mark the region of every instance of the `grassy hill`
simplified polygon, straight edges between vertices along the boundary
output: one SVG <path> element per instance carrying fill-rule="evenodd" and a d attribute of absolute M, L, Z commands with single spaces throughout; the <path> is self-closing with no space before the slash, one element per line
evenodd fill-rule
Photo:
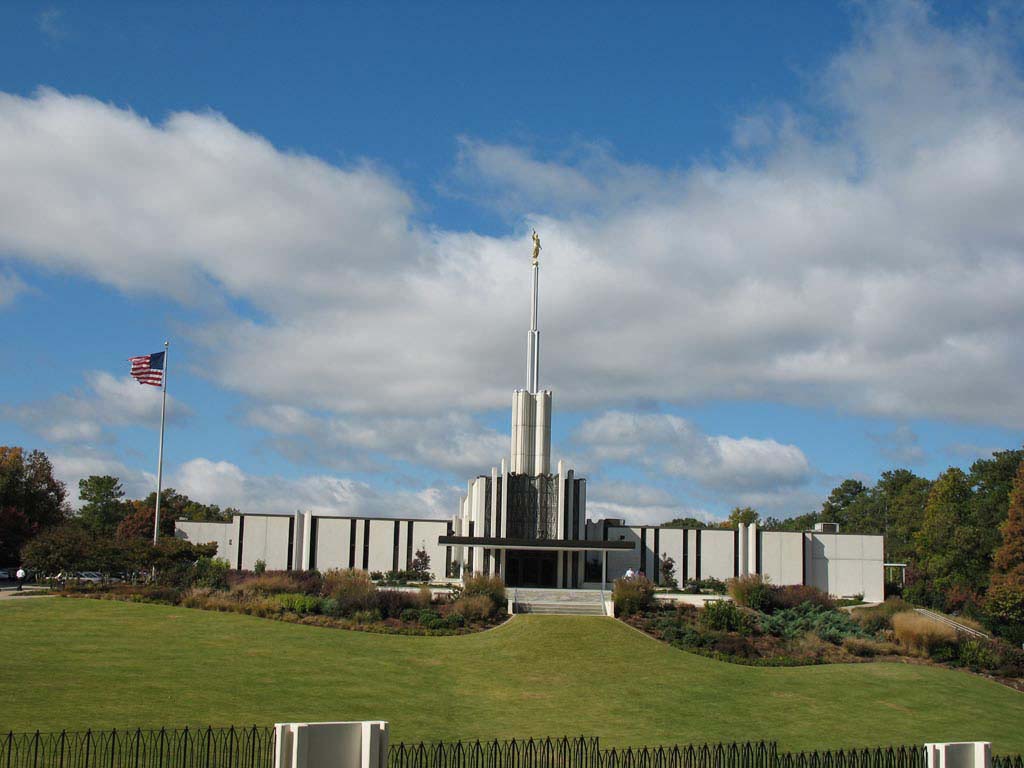
<path fill-rule="evenodd" d="M 997 753 L 1024 752 L 1024 695 L 967 673 L 915 665 L 882 663 L 779 669 L 747 668 L 698 657 L 660 644 L 609 618 L 522 616 L 495 630 L 477 635 L 440 638 L 385 636 L 301 626 L 247 617 L 161 606 L 52 598 L 32 598 L 0 602 L 0 730 L 48 730 L 196 724 L 264 724 L 293 720 L 388 719 L 396 741 L 596 734 L 608 745 L 775 739 L 784 750 L 958 740 L 992 740 Z"/>

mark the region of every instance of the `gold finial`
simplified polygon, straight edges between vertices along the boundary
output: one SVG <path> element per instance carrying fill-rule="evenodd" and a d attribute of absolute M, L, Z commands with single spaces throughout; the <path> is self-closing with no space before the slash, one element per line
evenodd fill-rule
<path fill-rule="evenodd" d="M 537 265 L 539 260 L 539 256 L 541 249 L 540 239 L 535 229 L 534 231 L 533 229 L 532 238 L 534 245 L 532 257 L 532 261 L 533 265 Z"/>

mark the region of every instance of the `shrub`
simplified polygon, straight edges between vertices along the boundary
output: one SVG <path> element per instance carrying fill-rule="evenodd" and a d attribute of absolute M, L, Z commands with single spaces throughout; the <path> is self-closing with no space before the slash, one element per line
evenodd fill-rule
<path fill-rule="evenodd" d="M 421 608 L 426 608 L 431 605 L 433 598 L 433 594 L 429 587 L 425 585 L 421 585 L 416 594 L 416 605 Z"/>
<path fill-rule="evenodd" d="M 998 666 L 999 656 L 992 643 L 978 638 L 973 638 L 962 640 L 957 650 L 957 659 L 959 663 L 974 670 L 990 670 Z"/>
<path fill-rule="evenodd" d="M 726 582 L 729 595 L 737 605 L 759 611 L 770 612 L 772 605 L 772 591 L 770 585 L 764 581 L 760 575 L 752 574 L 731 579 Z"/>
<path fill-rule="evenodd" d="M 644 576 L 632 576 L 634 577 L 617 579 L 614 583 L 612 597 L 617 616 L 627 616 L 648 610 L 654 605 L 654 584 Z"/>
<path fill-rule="evenodd" d="M 853 655 L 860 657 L 870 657 L 886 655 L 894 655 L 899 653 L 899 648 L 892 643 L 857 637 L 845 637 L 842 641 L 843 648 Z"/>
<path fill-rule="evenodd" d="M 1024 586 L 1009 584 L 1004 584 L 991 587 L 984 602 L 985 622 L 992 631 L 1015 645 L 1024 644 Z"/>
<path fill-rule="evenodd" d="M 452 608 L 453 613 L 461 616 L 468 621 L 484 620 L 489 618 L 493 615 L 495 608 L 493 601 L 488 595 L 464 595 L 453 603 Z"/>
<path fill-rule="evenodd" d="M 415 608 L 407 608 L 402 611 L 399 617 L 401 621 L 408 623 L 418 623 L 421 615 L 421 609 Z"/>
<path fill-rule="evenodd" d="M 497 576 L 487 576 L 480 574 L 476 574 L 466 577 L 462 586 L 461 596 L 468 596 L 485 595 L 489 597 L 497 608 L 504 606 L 506 602 L 506 595 L 505 586 L 501 578 Z"/>
<path fill-rule="evenodd" d="M 888 598 L 884 603 L 872 607 L 854 609 L 851 614 L 866 632 L 873 634 L 892 628 L 891 618 L 899 613 L 913 610 L 911 606 L 899 598 Z"/>
<path fill-rule="evenodd" d="M 232 587 L 232 591 L 252 595 L 270 595 L 284 593 L 293 593 L 298 591 L 296 582 L 288 572 L 278 572 L 264 573 L 236 583 Z"/>
<path fill-rule="evenodd" d="M 301 615 L 312 614 L 318 614 L 322 612 L 323 602 L 321 598 L 315 596 L 298 593 L 300 594 L 278 594 L 276 598 L 281 607 L 285 609 Z"/>
<path fill-rule="evenodd" d="M 700 622 L 703 627 L 710 630 L 721 631 L 746 632 L 750 630 L 751 624 L 748 616 L 743 613 L 735 603 L 729 601 L 721 600 L 706 602 L 700 613 Z"/>
<path fill-rule="evenodd" d="M 431 558 L 425 549 L 421 548 L 416 551 L 413 559 L 410 564 L 410 571 L 416 581 L 430 582 L 434 576 L 430 573 L 430 566 Z"/>
<path fill-rule="evenodd" d="M 892 616 L 892 625 L 897 639 L 905 647 L 913 651 L 928 655 L 938 654 L 942 648 L 955 645 L 957 641 L 957 634 L 953 628 L 937 622 L 915 612 L 903 612 Z"/>
<path fill-rule="evenodd" d="M 230 570 L 230 564 L 225 560 L 217 558 L 201 557 L 195 563 L 195 576 L 193 582 L 196 586 L 220 590 L 226 590 L 228 586 L 227 575 Z"/>
<path fill-rule="evenodd" d="M 375 609 L 370 609 L 368 610 L 358 610 L 353 612 L 351 616 L 352 621 L 357 624 L 372 624 L 381 620 L 381 614 L 379 610 Z"/>
<path fill-rule="evenodd" d="M 375 581 L 380 581 L 384 579 L 384 573 L 381 571 L 371 571 L 370 576 L 371 580 Z"/>
<path fill-rule="evenodd" d="M 664 553 L 661 558 L 659 567 L 660 571 L 662 585 L 670 589 L 677 587 L 678 583 L 675 574 L 675 560 Z"/>
<path fill-rule="evenodd" d="M 265 573 L 267 569 L 266 563 L 263 559 L 258 559 L 254 565 L 254 573 L 257 575 L 261 575 Z"/>
<path fill-rule="evenodd" d="M 337 610 L 339 615 L 352 616 L 357 612 L 376 610 L 378 603 L 378 591 L 370 579 L 368 572 L 357 569 L 337 569 L 325 572 L 323 589 L 328 592 L 329 596 L 337 601 Z"/>
<path fill-rule="evenodd" d="M 809 603 L 825 609 L 831 609 L 835 607 L 835 602 L 827 593 L 815 587 L 808 585 L 788 585 L 772 587 L 771 596 L 772 610 L 783 610 L 796 607 L 804 603 Z"/>
<path fill-rule="evenodd" d="M 446 627 L 444 618 L 438 613 L 432 610 L 420 610 L 418 620 L 423 627 L 430 629 L 439 629 Z"/>
<path fill-rule="evenodd" d="M 377 593 L 377 606 L 384 618 L 399 618 L 406 609 L 418 607 L 419 601 L 419 594 L 393 589 L 379 589 Z"/>
<path fill-rule="evenodd" d="M 844 638 L 863 636 L 863 631 L 860 625 L 846 613 L 822 607 L 806 601 L 793 608 L 780 610 L 770 615 L 763 616 L 760 622 L 762 630 L 777 637 L 792 639 L 812 633 L 823 640 L 838 645 Z"/>
<path fill-rule="evenodd" d="M 683 588 L 684 592 L 695 594 L 710 594 L 723 595 L 727 594 L 727 587 L 724 581 L 712 577 L 699 580 L 685 580 Z"/>

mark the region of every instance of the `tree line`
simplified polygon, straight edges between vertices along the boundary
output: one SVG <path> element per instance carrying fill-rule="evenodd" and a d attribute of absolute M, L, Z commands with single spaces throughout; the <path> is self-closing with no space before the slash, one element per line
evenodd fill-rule
<path fill-rule="evenodd" d="M 837 523 L 841 532 L 884 535 L 886 562 L 906 564 L 905 583 L 894 587 L 915 604 L 1024 626 L 1024 449 L 1000 451 L 974 462 L 967 471 L 952 466 L 932 480 L 901 468 L 884 472 L 873 486 L 856 479 L 847 479 L 834 488 L 818 510 L 785 519 L 769 517 L 762 520 L 756 510 L 746 507 L 733 509 L 726 521 L 710 524 L 691 518 L 677 518 L 667 525 L 674 527 L 732 527 L 737 523 L 757 522 L 766 531 L 807 531 L 822 522 Z"/>
<path fill-rule="evenodd" d="M 50 574 L 70 570 L 98 570 L 104 572 L 133 572 L 196 554 L 193 546 L 173 538 L 175 520 L 229 521 L 238 510 L 195 501 L 169 487 L 161 492 L 160 545 L 152 548 L 156 492 L 140 499 L 127 499 L 119 478 L 94 475 L 79 481 L 79 497 L 82 503 L 77 511 L 71 506 L 65 484 L 55 477 L 52 464 L 43 452 L 36 450 L 28 452 L 17 446 L 0 446 L 0 565 L 24 563 L 37 571 Z"/>

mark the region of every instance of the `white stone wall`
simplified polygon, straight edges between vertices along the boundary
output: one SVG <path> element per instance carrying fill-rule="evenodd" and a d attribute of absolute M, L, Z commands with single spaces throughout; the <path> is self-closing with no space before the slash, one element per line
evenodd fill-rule
<path fill-rule="evenodd" d="M 683 560 L 684 531 L 680 529 L 661 528 L 659 536 L 658 563 L 659 570 L 662 555 L 672 558 L 675 564 L 675 580 L 681 585 L 683 581 Z M 661 574 L 659 573 L 659 584 Z"/>
<path fill-rule="evenodd" d="M 701 579 L 714 578 L 725 580 L 734 576 L 735 562 L 734 558 L 735 546 L 735 534 L 733 530 L 703 529 L 701 533 Z"/>
<path fill-rule="evenodd" d="M 883 552 L 883 537 L 848 534 L 833 534 L 807 533 L 805 539 L 808 568 L 808 583 L 838 597 L 844 597 L 863 594 L 865 601 L 876 602 L 884 600 Z"/>
<path fill-rule="evenodd" d="M 765 579 L 774 585 L 784 585 L 801 584 L 803 580 L 804 559 L 803 561 L 804 534 L 797 532 L 775 532 L 761 531 L 761 572 Z"/>
<path fill-rule="evenodd" d="M 318 517 L 316 521 L 316 550 L 314 562 L 316 569 L 322 572 L 326 570 L 349 567 L 351 523 L 350 519 Z"/>
<path fill-rule="evenodd" d="M 288 565 L 288 533 L 291 516 L 245 515 L 242 537 L 242 557 L 241 566 L 243 570 L 252 570 L 257 560 L 263 560 L 268 570 L 285 570 Z"/>
<path fill-rule="evenodd" d="M 175 536 L 195 544 L 217 543 L 217 553 L 216 557 L 228 561 L 233 569 L 235 567 L 236 553 L 235 543 L 236 527 L 233 523 L 178 521 L 175 526 Z"/>

